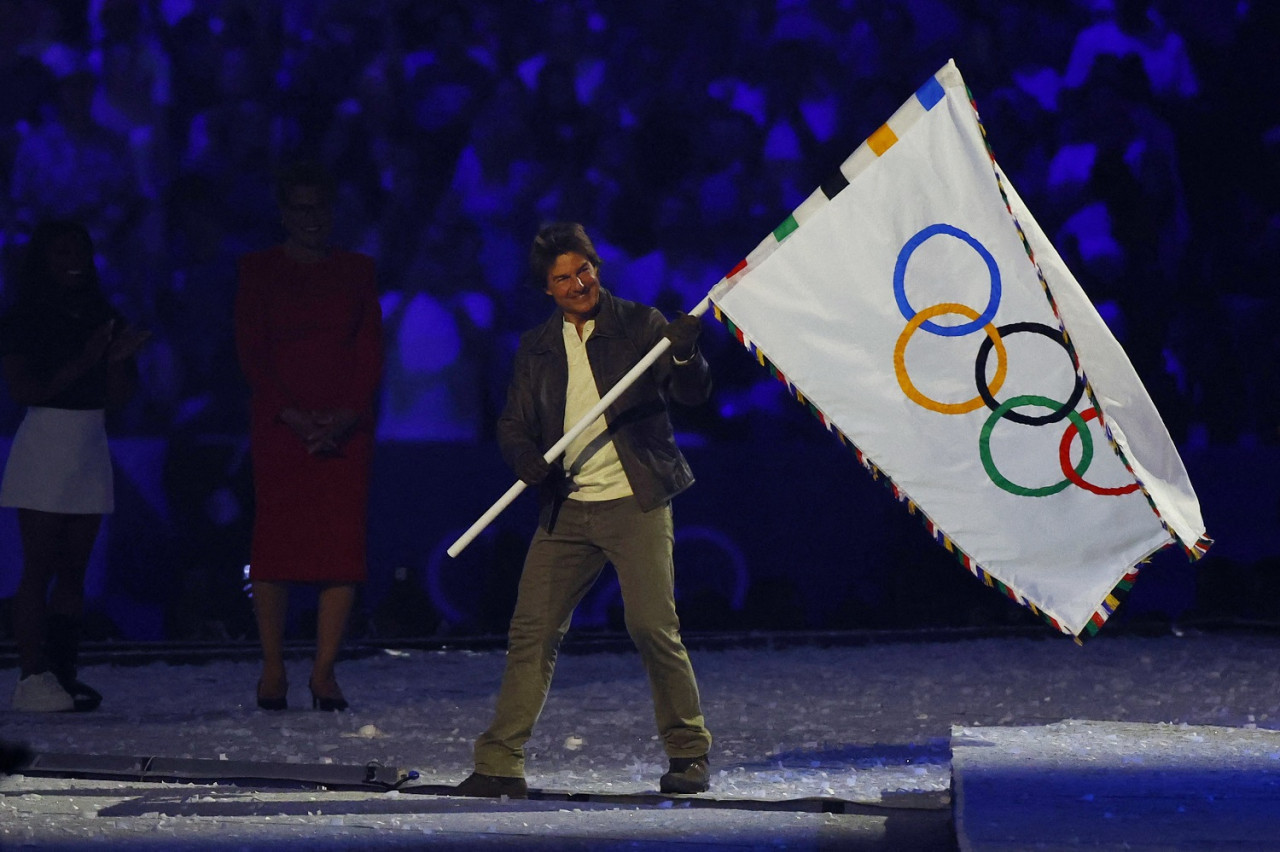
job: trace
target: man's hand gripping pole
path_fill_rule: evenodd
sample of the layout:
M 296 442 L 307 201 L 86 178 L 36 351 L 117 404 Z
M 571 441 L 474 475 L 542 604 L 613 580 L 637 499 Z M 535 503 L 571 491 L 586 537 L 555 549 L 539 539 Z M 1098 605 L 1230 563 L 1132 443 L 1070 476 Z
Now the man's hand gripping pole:
M 664 337 L 606 393 L 594 407 L 588 412 L 551 447 L 544 453 L 544 459 L 550 464 L 565 451 L 566 447 L 602 415 L 608 407 L 656 361 L 671 345 L 671 341 Z M 447 549 L 448 556 L 455 558 L 528 486 L 518 479 L 504 494 Z M 701 317 L 711 305 L 709 297 L 704 299 L 690 311 L 688 315 Z

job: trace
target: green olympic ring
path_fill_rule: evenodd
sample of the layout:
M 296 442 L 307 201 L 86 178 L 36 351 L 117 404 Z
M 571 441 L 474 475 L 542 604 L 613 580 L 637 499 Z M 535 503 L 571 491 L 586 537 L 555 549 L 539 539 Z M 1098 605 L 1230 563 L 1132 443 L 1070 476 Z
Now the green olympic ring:
M 1071 484 L 1071 479 L 1065 478 L 1054 484 L 1038 488 L 1028 488 L 1014 483 L 1002 475 L 996 467 L 990 451 L 991 434 L 995 426 L 1009 410 L 1022 405 L 1037 405 L 1056 412 L 1061 406 L 1061 402 L 1040 395 L 1021 395 L 1010 398 L 999 405 L 986 420 L 980 433 L 979 446 L 983 467 L 992 481 L 1003 490 L 1019 496 L 1041 497 L 1048 496 L 1061 492 Z M 1081 458 L 1074 469 L 1077 475 L 1082 476 L 1091 463 L 1093 455 L 1093 440 L 1084 418 L 1077 411 L 1068 411 L 1067 416 L 1076 427 L 1081 441 Z

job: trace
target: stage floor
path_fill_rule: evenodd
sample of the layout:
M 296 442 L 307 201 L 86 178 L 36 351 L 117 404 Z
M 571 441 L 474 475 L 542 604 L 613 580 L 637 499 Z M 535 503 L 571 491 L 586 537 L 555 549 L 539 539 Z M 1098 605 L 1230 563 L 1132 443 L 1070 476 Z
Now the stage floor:
M 733 648 L 712 637 L 689 637 L 708 724 L 714 735 L 712 792 L 695 800 L 654 795 L 665 762 L 654 731 L 647 683 L 637 657 L 617 643 L 562 654 L 550 697 L 528 750 L 528 781 L 542 793 L 530 802 L 476 801 L 433 795 L 470 772 L 471 743 L 489 719 L 503 663 L 501 650 L 384 648 L 343 662 L 338 673 L 354 709 L 342 715 L 299 709 L 267 714 L 253 707 L 256 663 L 209 654 L 206 662 L 143 661 L 137 656 L 86 666 L 81 676 L 108 696 L 97 713 L 35 716 L 0 710 L 0 740 L 24 744 L 39 755 L 32 773 L 0 778 L 0 848 L 99 845 L 276 848 L 282 845 L 376 848 L 931 849 L 1144 848 L 1121 831 L 1071 830 L 1037 817 L 1036 783 L 1044 786 L 1046 807 L 1075 791 L 1062 783 L 1070 754 L 1112 742 L 1121 766 L 1162 766 L 1199 725 L 1210 727 L 1203 767 L 1221 759 L 1256 795 L 1280 746 L 1268 747 L 1280 725 L 1280 636 L 1267 630 L 1100 637 L 1078 646 L 1047 631 L 974 639 L 958 633 L 892 637 L 760 637 Z M 1107 807 L 1078 810 L 1081 820 L 1136 807 L 1151 821 L 1169 799 L 1170 787 L 1134 785 L 1082 791 Z M 1183 793 L 1207 790 L 1189 845 L 1146 848 L 1204 848 L 1215 818 L 1239 821 L 1209 787 L 1226 776 L 1197 778 L 1177 774 Z M 302 656 L 290 663 L 292 704 L 306 706 L 307 661 Z M 992 821 L 991 814 L 1008 807 L 1027 819 Z M 0 690 L 11 690 L 17 671 L 0 670 Z M 1169 782 L 1172 770 L 1127 777 Z
M 1274 849 L 1280 845 L 1280 732 L 1251 728 L 1073 720 L 1045 726 L 1010 728 L 956 728 L 952 737 L 956 827 L 961 849 L 988 852 L 1018 852 L 1025 849 L 1244 850 Z

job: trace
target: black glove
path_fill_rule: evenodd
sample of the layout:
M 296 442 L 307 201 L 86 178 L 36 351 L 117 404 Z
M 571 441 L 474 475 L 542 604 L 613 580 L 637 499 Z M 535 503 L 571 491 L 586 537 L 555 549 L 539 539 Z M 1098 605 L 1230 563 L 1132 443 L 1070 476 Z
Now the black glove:
M 701 329 L 699 317 L 681 313 L 676 319 L 668 323 L 662 335 L 671 341 L 671 352 L 674 358 L 681 361 L 686 361 L 692 358 L 696 350 L 696 343 Z
M 534 452 L 530 452 L 524 456 L 514 465 L 515 471 L 519 479 L 529 486 L 536 486 L 542 483 L 552 471 L 552 466 L 540 455 Z
M 556 462 L 552 466 L 545 482 L 552 487 L 559 498 L 564 499 L 570 494 L 580 489 L 570 473 L 566 472 L 560 463 Z

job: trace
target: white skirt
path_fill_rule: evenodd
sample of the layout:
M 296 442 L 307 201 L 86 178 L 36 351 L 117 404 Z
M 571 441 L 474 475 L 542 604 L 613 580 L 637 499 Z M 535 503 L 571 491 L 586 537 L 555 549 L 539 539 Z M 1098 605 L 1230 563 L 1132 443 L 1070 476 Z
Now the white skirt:
M 102 409 L 79 410 L 39 407 L 29 407 L 15 435 L 0 486 L 0 506 L 24 508 L 64 514 L 104 514 L 113 512 L 113 474 L 105 428 L 105 413 Z

